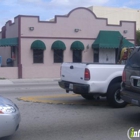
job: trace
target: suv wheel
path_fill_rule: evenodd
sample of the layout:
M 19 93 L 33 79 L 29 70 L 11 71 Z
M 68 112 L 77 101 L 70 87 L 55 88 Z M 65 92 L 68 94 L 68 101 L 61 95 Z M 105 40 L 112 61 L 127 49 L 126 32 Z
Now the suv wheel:
M 109 88 L 107 94 L 107 99 L 109 103 L 112 107 L 119 108 L 125 107 L 127 104 L 124 100 L 121 99 L 120 94 L 120 83 L 114 83 L 116 84 L 112 84 Z

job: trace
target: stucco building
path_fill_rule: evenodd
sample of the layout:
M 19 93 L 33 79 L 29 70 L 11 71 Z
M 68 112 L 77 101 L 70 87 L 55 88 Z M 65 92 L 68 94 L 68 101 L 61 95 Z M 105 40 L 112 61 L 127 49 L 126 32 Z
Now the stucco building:
M 67 15 L 61 16 L 55 16 L 54 21 L 40 21 L 39 16 L 32 16 L 20 15 L 14 18 L 14 22 L 8 21 L 6 23 L 3 27 L 0 33 L 0 55 L 2 58 L 2 63 L 0 69 L 0 77 L 9 78 L 59 78 L 60 72 L 60 67 L 62 62 L 87 62 L 112 63 L 116 63 L 116 57 L 118 46 L 119 48 L 121 38 L 123 37 L 123 42 L 122 47 L 129 47 L 134 46 L 135 42 L 136 26 L 136 21 L 121 21 L 116 25 L 112 25 L 108 24 L 108 19 L 104 18 L 98 18 L 92 11 L 87 8 L 82 7 L 71 10 Z M 7 62 L 7 58 L 12 58 L 13 64 L 8 66 L 6 62 Z
M 92 6 L 88 8 L 99 18 L 107 18 L 108 20 L 108 24 L 110 24 L 119 25 L 121 20 L 126 21 L 136 21 L 136 29 L 139 30 L 140 30 L 140 9 L 123 8 L 108 7 L 96 6 Z

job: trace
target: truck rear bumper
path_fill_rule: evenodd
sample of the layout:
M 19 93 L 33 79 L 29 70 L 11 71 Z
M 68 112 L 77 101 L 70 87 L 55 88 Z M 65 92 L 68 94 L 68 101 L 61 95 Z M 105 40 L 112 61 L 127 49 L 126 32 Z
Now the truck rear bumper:
M 59 86 L 67 91 L 73 91 L 75 93 L 80 94 L 89 93 L 89 85 L 87 84 L 79 84 L 65 81 L 58 81 Z

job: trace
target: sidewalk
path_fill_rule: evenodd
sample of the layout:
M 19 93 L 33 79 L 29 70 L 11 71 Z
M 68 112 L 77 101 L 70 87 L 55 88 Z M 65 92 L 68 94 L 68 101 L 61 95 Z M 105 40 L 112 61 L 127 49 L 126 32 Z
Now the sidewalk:
M 58 78 L 37 78 L 33 79 L 1 79 L 0 81 L 0 85 L 5 85 L 18 84 L 31 83 L 37 83 L 50 82 L 56 82 L 60 79 Z

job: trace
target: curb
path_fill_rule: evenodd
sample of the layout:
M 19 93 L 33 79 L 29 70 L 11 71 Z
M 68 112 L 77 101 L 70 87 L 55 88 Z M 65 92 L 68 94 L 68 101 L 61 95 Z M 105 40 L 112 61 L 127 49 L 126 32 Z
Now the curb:
M 10 79 L 10 81 L 15 82 L 39 82 L 42 81 L 40 82 L 49 81 L 57 81 L 61 79 L 59 78 L 40 78 L 38 79 Z
M 40 78 L 38 79 L 4 79 L 0 80 L 0 85 L 6 85 L 21 84 L 30 84 L 28 83 L 32 84 L 30 83 L 36 83 L 37 85 L 37 83 L 52 82 L 56 82 L 60 80 L 60 78 Z
M 5 80 L 0 80 L 0 85 L 12 85 L 14 83 L 12 81 L 8 80 L 7 80 L 3 79 Z

